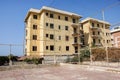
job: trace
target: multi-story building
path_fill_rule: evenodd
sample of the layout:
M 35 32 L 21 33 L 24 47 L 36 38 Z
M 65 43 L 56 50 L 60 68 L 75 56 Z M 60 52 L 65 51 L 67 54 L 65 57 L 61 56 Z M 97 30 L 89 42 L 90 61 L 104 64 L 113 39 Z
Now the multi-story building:
M 116 27 L 112 30 L 111 31 L 112 38 L 113 42 L 113 47 L 117 47 L 120 48 L 120 26 Z
M 94 46 L 107 47 L 111 47 L 112 46 L 111 39 L 110 29 L 108 28 L 110 28 L 110 24 L 108 22 L 96 19 L 92 18 L 87 18 L 83 20 L 79 23 L 82 25 L 84 33 L 84 42 L 85 46 L 89 46 L 90 47 Z
M 78 53 L 80 48 L 81 43 L 80 40 L 80 31 L 81 33 L 79 21 L 81 17 L 80 15 L 73 13 L 48 7 L 45 6 L 40 9 L 41 10 L 35 9 L 30 9 L 26 16 L 25 20 L 26 28 L 26 40 L 25 51 L 27 56 L 32 56 L 36 55 L 40 56 L 47 55 L 70 55 L 76 53 Z

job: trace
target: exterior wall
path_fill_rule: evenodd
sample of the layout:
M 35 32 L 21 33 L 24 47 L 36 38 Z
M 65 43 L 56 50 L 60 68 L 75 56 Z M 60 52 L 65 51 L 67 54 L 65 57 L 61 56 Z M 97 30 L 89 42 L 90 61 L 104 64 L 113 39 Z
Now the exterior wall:
M 74 39 L 72 35 L 73 31 L 73 27 L 71 25 L 73 24 L 72 20 L 73 18 L 76 19 L 76 23 L 80 22 L 78 17 L 74 17 L 63 14 L 58 13 L 44 10 L 43 9 L 42 13 L 39 14 L 35 13 L 30 12 L 32 13 L 30 13 L 26 22 L 26 31 L 27 29 L 26 35 L 27 33 L 26 40 L 26 55 L 29 56 L 34 56 L 39 55 L 37 56 L 50 55 L 70 55 L 74 53 L 75 52 L 74 47 L 72 44 L 74 41 Z M 54 51 L 50 50 L 50 45 L 54 45 Z M 33 46 L 37 46 L 37 51 L 34 51 L 32 50 Z M 37 35 L 37 40 L 33 40 L 33 35 Z M 50 39 L 50 34 L 53 34 L 54 35 L 54 39 Z M 53 25 L 54 23 L 54 27 L 52 30 L 50 27 L 51 22 Z M 36 26 L 37 24 L 37 28 L 35 31 L 33 28 L 34 23 Z M 38 19 L 33 19 L 33 15 L 37 15 Z M 69 36 L 69 40 L 67 41 L 65 40 L 65 36 Z M 54 16 L 54 18 L 50 18 L 50 14 L 53 14 Z M 69 50 L 67 52 L 66 50 L 66 46 L 69 46 Z M 68 17 L 68 21 L 65 21 L 65 16 Z M 68 26 L 68 30 L 65 30 L 65 26 Z M 58 28 L 59 24 L 61 27 L 61 29 Z M 59 36 L 61 36 L 61 40 L 59 40 Z M 60 19 L 58 19 L 58 16 L 60 16 Z M 48 26 L 46 26 L 46 23 L 48 23 Z M 46 37 L 46 34 L 48 34 L 48 37 Z M 48 16 L 45 14 L 48 13 Z M 48 46 L 48 49 L 45 48 Z
M 110 33 L 112 34 L 113 42 L 113 47 L 116 47 L 120 48 L 120 31 L 118 31 Z
M 39 54 L 40 50 L 40 40 L 39 42 L 40 38 L 40 34 L 39 36 L 40 30 L 39 31 L 40 23 L 39 25 L 40 17 L 38 14 L 32 13 L 31 13 L 27 21 L 26 26 L 27 33 L 25 34 L 27 34 L 26 39 L 27 43 L 26 41 L 26 51 L 27 55 L 34 55 L 32 56 L 36 55 L 34 56 L 39 55 L 41 54 Z M 32 46 L 37 46 L 37 51 L 32 51 Z M 33 19 L 33 14 L 37 15 L 38 17 L 37 21 L 36 19 Z M 33 35 L 37 35 L 37 40 L 33 40 Z M 35 30 L 33 29 L 33 25 L 37 25 L 37 30 Z
M 111 47 L 112 45 L 111 41 L 111 37 L 109 27 L 109 25 L 104 24 L 97 21 L 87 20 L 89 21 L 87 21 L 83 23 L 82 23 L 84 31 L 85 39 L 85 45 L 88 46 L 88 45 L 91 46 L 95 45 L 96 46 Z M 95 39 L 95 43 L 94 45 L 93 39 Z M 94 27 L 93 28 L 92 23 L 94 23 Z

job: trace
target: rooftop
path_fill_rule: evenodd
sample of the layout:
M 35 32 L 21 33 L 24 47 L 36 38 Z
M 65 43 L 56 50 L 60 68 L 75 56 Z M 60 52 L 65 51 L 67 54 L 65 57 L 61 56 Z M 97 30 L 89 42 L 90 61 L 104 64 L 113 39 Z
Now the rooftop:
M 110 33 L 120 32 L 120 26 L 116 27 L 110 31 L 112 32 Z
M 28 17 L 31 12 L 38 13 L 42 13 L 43 10 L 46 10 L 59 13 L 71 16 L 73 16 L 81 18 L 82 16 L 78 14 L 74 13 L 61 10 L 55 8 L 44 6 L 40 9 L 41 10 L 31 8 L 28 12 L 25 18 L 25 22 L 26 21 Z
M 85 19 L 80 22 L 83 23 L 91 20 L 92 21 L 97 21 L 97 22 L 106 24 L 110 25 L 110 23 L 105 21 L 93 18 L 88 17 L 88 18 Z

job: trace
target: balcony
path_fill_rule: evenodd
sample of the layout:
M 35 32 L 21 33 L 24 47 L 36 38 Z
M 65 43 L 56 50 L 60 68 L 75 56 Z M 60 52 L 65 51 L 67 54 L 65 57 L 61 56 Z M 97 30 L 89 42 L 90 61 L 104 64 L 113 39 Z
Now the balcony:
M 92 35 L 92 38 L 102 38 L 101 35 Z
M 83 33 L 82 35 L 81 33 L 80 38 L 84 38 L 85 37 Z
M 72 33 L 72 36 L 80 36 L 80 33 Z
M 102 44 L 100 43 L 95 43 L 95 46 L 102 46 Z
M 71 26 L 75 28 L 79 27 L 81 25 L 77 23 L 73 23 Z
M 93 30 L 101 31 L 101 28 L 97 27 L 90 27 L 92 31 Z
M 80 43 L 76 42 L 72 43 L 73 46 L 80 46 Z

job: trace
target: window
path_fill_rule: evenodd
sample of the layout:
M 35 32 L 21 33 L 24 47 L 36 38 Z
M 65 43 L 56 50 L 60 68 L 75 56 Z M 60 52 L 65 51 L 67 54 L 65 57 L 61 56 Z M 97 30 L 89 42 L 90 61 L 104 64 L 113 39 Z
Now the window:
M 92 27 L 94 27 L 94 23 L 92 23 Z
M 61 40 L 61 36 L 59 36 L 59 40 Z
M 77 29 L 76 28 L 73 29 L 75 34 L 76 32 L 77 34 Z
M 72 23 L 76 23 L 76 20 L 75 19 L 71 20 L 74 22 Z
M 48 16 L 48 13 L 46 13 L 46 16 Z
M 49 37 L 48 33 L 47 35 L 46 33 L 46 37 Z
M 50 23 L 50 28 L 53 29 L 54 28 L 54 24 Z
M 37 35 L 33 35 L 33 40 L 37 40 Z
M 100 35 L 100 32 L 98 32 L 98 35 Z
M 48 26 L 48 23 L 46 23 L 46 26 Z
M 65 40 L 68 41 L 69 41 L 69 36 L 65 36 Z
M 99 40 L 99 44 L 101 42 L 100 38 Z
M 93 35 L 95 35 L 95 32 L 93 30 Z
M 46 46 L 46 50 L 50 49 L 48 48 L 50 47 Z
M 65 26 L 65 30 L 68 30 L 68 26 Z
M 97 27 L 99 27 L 99 24 L 97 24 Z
M 106 35 L 107 37 L 107 32 Z
M 50 39 L 54 39 L 54 35 L 52 34 L 50 34 Z
M 66 46 L 66 51 L 69 51 L 69 46 Z
M 83 24 L 81 24 L 81 29 L 83 29 Z
M 58 16 L 58 19 L 60 19 L 60 16 Z
M 60 24 L 58 27 L 59 31 L 61 28 Z
M 93 38 L 93 44 L 97 43 L 96 42 L 95 38 L 94 40 Z
M 54 18 L 53 14 L 50 14 L 50 18 Z
M 33 19 L 37 19 L 37 15 L 33 15 Z
M 110 40 L 107 40 L 107 44 L 109 41 Z
M 33 25 L 33 29 L 37 29 L 37 25 Z
M 32 51 L 37 51 L 37 46 L 32 46 Z
M 78 39 L 77 37 L 74 37 L 74 43 L 77 43 Z
M 68 17 L 65 17 L 65 21 L 68 21 Z
M 53 51 L 54 51 L 54 45 L 50 45 L 50 50 Z

